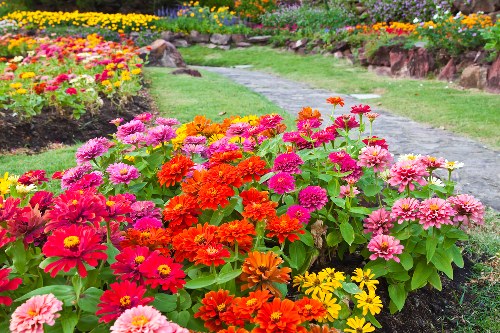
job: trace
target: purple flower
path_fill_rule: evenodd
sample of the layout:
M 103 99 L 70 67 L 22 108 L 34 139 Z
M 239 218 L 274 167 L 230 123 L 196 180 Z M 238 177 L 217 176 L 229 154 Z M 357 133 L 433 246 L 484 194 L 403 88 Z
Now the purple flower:
M 107 152 L 111 144 L 109 140 L 103 137 L 98 137 L 100 138 L 95 138 L 88 141 L 77 150 L 76 155 L 76 159 L 78 164 L 82 164 L 102 155 Z
M 301 223 L 306 224 L 309 222 L 310 218 L 310 211 L 307 209 L 299 205 L 293 205 L 288 208 L 287 214 L 290 218 L 294 218 L 298 219 Z
M 319 210 L 325 206 L 328 200 L 327 194 L 326 190 L 318 186 L 308 186 L 299 192 L 299 197 L 298 195 L 300 205 L 307 209 L 311 211 L 315 210 Z
M 188 136 L 185 138 L 183 143 L 186 144 L 196 144 L 194 145 L 202 144 L 206 144 L 206 137 L 204 136 L 198 135 L 200 136 Z
M 276 157 L 272 171 L 281 171 L 283 172 L 301 174 L 300 166 L 305 163 L 304 162 L 299 155 L 293 152 L 281 154 Z
M 284 172 L 280 172 L 275 175 L 269 179 L 268 183 L 268 187 L 274 191 L 275 193 L 282 194 L 292 192 L 295 188 L 295 178 L 288 173 Z
M 120 184 L 122 183 L 129 184 L 131 180 L 139 178 L 140 174 L 137 169 L 133 166 L 123 163 L 115 163 L 108 166 L 106 170 L 109 174 L 109 178 L 111 183 L 116 184 Z

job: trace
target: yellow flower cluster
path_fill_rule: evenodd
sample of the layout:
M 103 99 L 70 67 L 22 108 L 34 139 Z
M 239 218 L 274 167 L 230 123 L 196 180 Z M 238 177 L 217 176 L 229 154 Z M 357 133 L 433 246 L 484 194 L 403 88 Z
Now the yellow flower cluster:
M 493 26 L 493 23 L 491 17 L 487 15 L 474 13 L 473 14 L 467 15 L 463 15 L 461 14 L 459 18 L 461 24 L 465 26 L 470 29 L 475 27 L 478 28 L 485 28 Z M 456 19 L 454 17 L 450 17 L 450 22 L 452 22 Z
M 201 6 L 198 1 L 195 2 L 191 1 L 188 3 L 183 3 L 184 8 L 180 9 L 177 13 L 177 17 L 189 17 L 201 19 L 208 19 L 213 21 L 219 26 L 223 26 L 223 21 L 226 19 L 231 20 L 236 13 L 234 11 L 230 11 L 230 8 L 226 6 L 218 7 L 220 8 L 212 7 L 212 8 Z
M 25 185 L 20 183 L 18 183 L 19 177 L 18 175 L 10 175 L 7 171 L 2 178 L 0 176 L 0 198 L 4 198 L 5 195 L 11 193 L 11 187 L 15 185 L 15 191 L 19 194 L 25 194 L 31 192 L 36 191 L 37 187 L 33 184 L 29 185 Z M 2 208 L 1 200 L 0 202 L 0 208 Z
M 409 33 L 413 32 L 416 28 L 415 24 L 400 22 L 390 22 L 390 24 L 388 24 L 384 22 L 380 22 L 373 25 L 372 28 L 375 31 L 399 31 L 407 33 Z
M 134 31 L 139 31 L 143 29 L 147 29 L 156 30 L 156 21 L 160 18 L 154 15 L 136 14 L 109 14 L 94 12 L 77 12 L 79 11 L 70 12 L 26 11 L 16 11 L 3 16 L 0 20 L 6 19 L 15 20 L 20 27 L 32 25 L 42 30 L 47 27 L 64 26 L 70 25 L 88 27 L 99 27 L 119 32 Z

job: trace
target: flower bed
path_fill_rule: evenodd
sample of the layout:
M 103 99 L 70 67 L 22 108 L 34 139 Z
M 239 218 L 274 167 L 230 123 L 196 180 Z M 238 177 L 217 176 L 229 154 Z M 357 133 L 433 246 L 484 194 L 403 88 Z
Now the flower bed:
M 198 115 L 190 124 L 142 113 L 129 123 L 116 118 L 117 131 L 112 140 L 98 137 L 85 143 L 76 153 L 77 167 L 52 175 L 61 182 L 61 192 L 53 193 L 44 190 L 47 178 L 43 170 L 32 170 L 18 178 L 7 175 L 0 179 L 0 246 L 5 250 L 0 271 L 0 302 L 5 306 L 0 322 L 0 330 L 18 332 L 30 325 L 45 325 L 46 332 L 106 332 L 127 332 L 134 327 L 139 332 L 188 332 L 177 325 L 199 331 L 239 332 L 326 331 L 332 327 L 347 332 L 370 332 L 380 326 L 376 317 L 384 306 L 395 312 L 403 308 L 409 292 L 428 285 L 441 290 L 441 272 L 453 278 L 452 264 L 463 267 L 462 253 L 457 241 L 467 239 L 465 229 L 482 223 L 484 207 L 470 195 L 453 193 L 454 185 L 449 176 L 441 180 L 434 177 L 438 169 L 451 175 L 462 164 L 430 156 L 404 155 L 395 163 L 384 139 L 373 136 L 373 124 L 382 121 L 367 105 L 352 107 L 351 114 L 331 116 L 332 125 L 322 129 L 322 115 L 316 110 L 304 107 L 297 120 L 297 129 L 287 132 L 280 115 L 252 116 L 226 119 L 220 124 Z M 341 261 L 349 256 L 359 257 L 359 268 L 344 272 L 324 264 L 327 254 Z M 388 285 L 390 303 L 383 305 L 379 297 L 381 277 Z M 340 98 L 329 98 L 333 108 L 344 103 Z

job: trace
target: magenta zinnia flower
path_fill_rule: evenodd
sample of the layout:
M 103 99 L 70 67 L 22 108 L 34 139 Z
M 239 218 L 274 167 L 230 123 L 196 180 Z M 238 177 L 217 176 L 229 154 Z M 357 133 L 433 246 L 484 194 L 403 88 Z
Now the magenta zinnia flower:
M 365 105 L 361 104 L 360 105 L 356 105 L 351 107 L 351 111 L 350 112 L 354 114 L 365 114 L 371 112 L 371 109 L 369 105 Z
M 126 137 L 132 134 L 145 132 L 146 128 L 146 127 L 142 121 L 138 120 L 133 120 L 131 121 L 126 123 L 122 125 L 118 126 L 116 135 L 118 139 L 122 140 Z
M 112 184 L 120 184 L 122 183 L 129 184 L 131 180 L 139 178 L 140 174 L 134 166 L 123 163 L 116 163 L 109 165 L 106 171 L 110 174 L 109 179 Z
M 282 194 L 292 192 L 295 188 L 295 181 L 294 177 L 289 174 L 285 172 L 280 172 L 275 175 L 269 179 L 268 183 L 268 187 L 278 194 Z
M 48 178 L 46 176 L 46 171 L 44 170 L 32 170 L 25 173 L 19 177 L 18 182 L 19 183 L 25 185 L 30 185 L 32 184 L 39 185 L 44 182 L 48 182 Z
M 152 128 L 148 130 L 145 142 L 149 145 L 151 145 L 156 146 L 163 143 L 163 142 L 167 142 L 176 137 L 176 131 L 172 127 L 165 125 L 159 125 L 157 126 Z
M 180 123 L 177 119 L 173 118 L 168 118 L 158 117 L 155 119 L 155 123 L 159 125 L 163 125 L 170 126 L 179 125 Z
M 344 114 L 335 119 L 333 127 L 335 128 L 342 129 L 348 131 L 351 129 L 359 127 L 360 125 L 357 121 L 354 115 Z
M 288 208 L 286 215 L 287 214 L 290 218 L 294 219 L 298 219 L 301 223 L 306 224 L 309 222 L 310 218 L 310 211 L 307 209 L 299 205 L 293 205 Z
M 0 270 L 0 293 L 2 293 L 8 291 L 16 290 L 23 281 L 21 278 L 15 278 L 11 280 L 9 280 L 9 275 L 12 269 L 8 268 L 3 268 L 1 269 Z M 9 297 L 0 295 L 0 305 L 4 305 L 9 306 L 12 304 L 12 299 Z
M 413 221 L 417 220 L 418 216 L 418 209 L 420 204 L 419 201 L 413 198 L 402 198 L 395 201 L 391 210 L 392 212 L 391 217 L 398 220 L 398 224 L 402 224 L 405 221 Z
M 158 219 L 150 217 L 145 217 L 138 219 L 134 224 L 134 228 L 136 229 L 143 230 L 151 228 L 159 228 L 163 227 L 162 221 Z
M 452 224 L 451 218 L 455 212 L 448 201 L 438 198 L 432 198 L 423 201 L 419 207 L 419 214 L 418 212 L 419 223 L 422 224 L 424 229 L 426 230 L 430 227 L 434 226 L 439 229 L 443 224 Z
M 30 206 L 34 208 L 37 204 L 38 205 L 38 209 L 43 213 L 44 212 L 51 206 L 53 198 L 53 194 L 52 192 L 44 191 L 37 191 L 32 197 L 29 202 Z
M 173 322 L 169 322 L 165 316 L 164 316 L 157 310 L 151 306 L 147 306 L 139 305 L 139 306 L 126 310 L 115 322 L 110 331 L 112 333 L 189 333 L 189 330 L 181 327 Z
M 184 286 L 185 282 L 184 278 L 185 274 L 182 269 L 182 265 L 174 262 L 172 258 L 164 256 L 155 250 L 147 259 L 142 265 L 141 263 L 139 270 L 146 278 L 145 283 L 155 289 L 160 284 L 163 290 L 169 290 L 173 293 Z
M 82 164 L 102 155 L 108 151 L 112 143 L 107 139 L 103 137 L 98 137 L 100 138 L 95 138 L 88 141 L 77 150 L 76 155 L 76 159 L 78 164 Z
M 346 177 L 344 179 L 350 178 L 357 181 L 361 177 L 362 173 L 362 169 L 357 164 L 356 160 L 351 157 L 347 152 L 343 151 L 334 152 L 329 155 L 329 159 L 334 165 L 334 170 L 343 173 L 351 171 L 351 173 Z
M 118 275 L 121 280 L 134 280 L 138 281 L 142 280 L 143 276 L 140 271 L 140 267 L 143 262 L 148 258 L 151 253 L 148 247 L 136 246 L 131 246 L 123 249 L 115 258 L 117 261 L 111 265 L 111 269 L 113 270 L 113 274 Z
M 380 234 L 373 237 L 370 241 L 367 246 L 369 251 L 374 253 L 370 256 L 370 260 L 374 260 L 378 258 L 383 258 L 387 261 L 391 259 L 397 262 L 401 261 L 394 255 L 401 254 L 404 247 L 401 245 L 399 240 L 392 236 Z
M 327 194 L 326 190 L 318 186 L 308 186 L 299 192 L 299 197 L 298 195 L 299 201 L 301 206 L 311 211 L 315 210 L 319 210 L 325 206 L 328 200 Z
M 367 168 L 373 167 L 374 172 L 380 172 L 384 171 L 389 164 L 392 163 L 393 158 L 389 151 L 379 146 L 369 146 L 367 147 L 363 147 L 360 152 L 359 159 L 357 164 L 362 167 L 369 167 Z
M 15 310 L 12 315 L 10 323 L 10 329 L 11 333 L 44 333 L 43 325 L 46 324 L 50 326 L 54 326 L 56 317 L 57 318 L 61 316 L 57 312 L 61 311 L 63 303 L 52 294 L 41 295 L 33 296 Z
M 150 217 L 154 218 L 161 219 L 162 215 L 161 213 L 161 209 L 156 207 L 155 203 L 151 201 L 135 201 L 131 206 L 132 212 L 130 213 L 130 217 L 135 221 L 143 217 Z
M 15 241 L 16 239 L 15 237 L 11 237 L 7 236 L 7 230 L 1 227 L 0 228 L 0 248 L 1 248 L 10 243 Z
M 261 116 L 259 125 L 266 130 L 273 129 L 283 120 L 283 117 L 278 114 L 266 114 L 268 115 Z
M 408 186 L 410 190 L 414 190 L 415 188 L 413 181 L 423 186 L 426 182 L 423 177 L 428 175 L 425 166 L 419 162 L 414 160 L 403 160 L 393 165 L 390 170 L 389 180 L 388 181 L 390 185 L 395 186 L 399 185 L 398 191 L 402 193 L 407 186 Z
M 33 209 L 30 205 L 21 210 L 15 219 L 7 221 L 7 226 L 11 235 L 18 239 L 22 239 L 26 247 L 33 242 L 37 247 L 45 240 L 44 229 L 47 222 L 47 217 L 40 212 L 36 205 Z M 0 247 L 2 247 L 1 236 L 2 232 L 0 227 Z
M 364 220 L 364 233 L 368 233 L 372 232 L 374 236 L 375 235 L 382 234 L 387 234 L 393 226 L 393 220 L 391 217 L 389 212 L 382 208 L 374 211 Z
M 103 184 L 103 180 L 102 173 L 99 171 L 93 171 L 92 173 L 86 174 L 81 178 L 77 181 L 70 185 L 69 190 L 73 191 L 76 190 L 82 190 L 87 189 L 96 188 Z
M 92 170 L 92 168 L 90 164 L 82 164 L 84 165 L 77 166 L 69 169 L 65 171 L 61 179 L 61 188 L 66 189 L 79 180 L 86 174 Z
M 280 171 L 289 173 L 294 174 L 294 173 L 299 174 L 301 173 L 300 167 L 304 162 L 299 155 L 293 152 L 281 154 L 276 157 L 272 171 L 276 172 Z
M 455 211 L 455 215 L 453 221 L 458 224 L 464 224 L 465 226 L 469 226 L 474 222 L 479 225 L 484 225 L 484 207 L 481 202 L 472 196 L 467 194 L 461 194 L 456 196 L 448 198 L 448 201 L 452 206 Z

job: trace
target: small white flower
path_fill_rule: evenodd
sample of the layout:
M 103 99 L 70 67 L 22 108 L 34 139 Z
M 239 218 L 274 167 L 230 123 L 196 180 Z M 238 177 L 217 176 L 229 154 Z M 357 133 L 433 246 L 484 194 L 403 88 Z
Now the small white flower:
M 21 184 L 17 184 L 19 185 L 16 185 L 16 191 L 21 194 L 26 194 L 30 192 L 36 191 L 37 187 L 35 184 L 25 185 Z
M 445 186 L 443 182 L 438 178 L 432 176 L 428 181 L 429 184 L 431 185 L 440 186 L 438 187 L 443 187 Z
M 464 163 L 456 161 L 450 161 L 446 160 L 445 164 L 445 168 L 449 170 L 449 171 L 461 168 L 464 166 Z
M 419 18 L 414 18 L 413 23 L 416 24 L 420 22 Z
M 12 61 L 13 62 L 20 62 L 25 58 L 22 56 L 17 56 L 13 58 Z
M 412 160 L 412 161 L 420 159 L 421 155 L 419 154 L 403 154 L 405 155 L 401 155 L 398 159 L 398 163 L 399 162 L 405 161 Z

